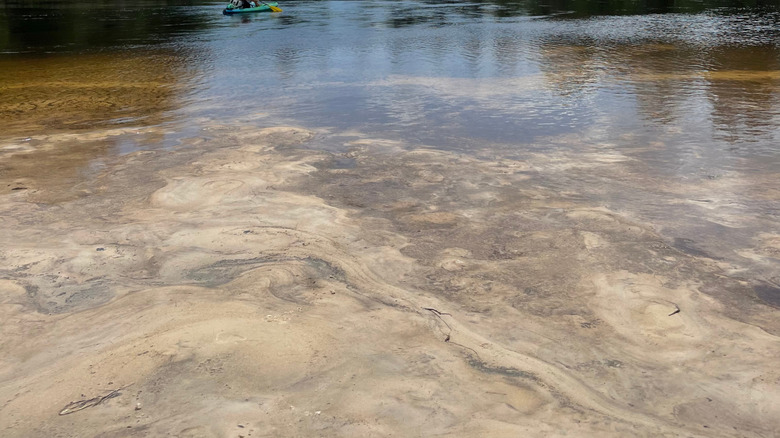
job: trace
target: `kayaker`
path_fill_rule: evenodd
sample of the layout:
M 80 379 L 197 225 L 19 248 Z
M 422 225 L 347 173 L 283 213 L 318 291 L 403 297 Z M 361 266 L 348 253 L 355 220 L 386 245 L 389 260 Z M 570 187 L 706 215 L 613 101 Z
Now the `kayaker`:
M 242 9 L 247 8 L 253 8 L 252 4 L 250 4 L 249 0 L 231 0 L 231 4 L 235 7 Z

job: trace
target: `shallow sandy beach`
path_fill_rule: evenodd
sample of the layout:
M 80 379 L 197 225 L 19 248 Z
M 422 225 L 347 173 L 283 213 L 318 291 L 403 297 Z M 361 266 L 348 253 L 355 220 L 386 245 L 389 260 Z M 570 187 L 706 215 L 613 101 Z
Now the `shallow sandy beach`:
M 341 153 L 325 153 L 312 146 L 329 134 L 296 127 L 239 127 L 203 122 L 208 128 L 176 149 L 107 156 L 99 167 L 82 168 L 104 139 L 120 135 L 156 135 L 152 132 L 111 130 L 37 137 L 3 145 L 0 206 L 0 431 L 2 437 L 169 436 L 189 437 L 330 436 L 727 436 L 770 437 L 780 430 L 779 322 L 775 299 L 780 257 L 780 235 L 726 197 L 737 187 L 760 187 L 749 195 L 776 203 L 780 194 L 769 179 L 720 178 L 681 185 L 641 179 L 634 158 L 596 150 L 576 154 L 529 155 L 522 159 L 495 158 L 487 151 L 470 156 L 357 135 Z M 685 224 L 673 218 L 693 208 L 711 212 L 705 219 L 752 233 L 753 245 L 713 255 L 718 242 L 700 243 L 675 237 Z M 591 199 L 606 186 L 636 191 L 653 184 L 669 208 L 669 217 L 649 221 L 640 207 L 614 211 Z M 113 394 L 94 406 L 59 416 L 68 403 Z

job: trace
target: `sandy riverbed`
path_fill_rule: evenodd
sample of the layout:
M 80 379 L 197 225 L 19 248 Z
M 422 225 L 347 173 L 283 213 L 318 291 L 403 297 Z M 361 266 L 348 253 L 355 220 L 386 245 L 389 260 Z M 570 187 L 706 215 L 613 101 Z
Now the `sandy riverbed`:
M 779 311 L 756 294 L 773 288 L 739 272 L 736 266 L 681 239 L 671 240 L 659 224 L 588 202 L 584 186 L 565 184 L 574 174 L 620 179 L 631 158 L 596 152 L 576 156 L 538 156 L 523 160 L 462 155 L 365 137 L 351 142 L 344 153 L 330 154 L 306 147 L 324 134 L 290 126 L 266 129 L 213 125 L 199 137 L 188 139 L 175 151 L 146 151 L 106 158 L 98 168 L 84 168 L 103 139 L 133 133 L 113 131 L 43 137 L 4 147 L 0 203 L 0 433 L 3 437 L 238 436 L 771 436 L 780 428 Z M 756 273 L 780 263 L 780 235 L 757 232 L 753 247 L 734 249 L 754 261 Z M 115 397 L 68 415 L 58 415 L 68 403 L 108 394 L 119 387 Z M 667 188 L 694 197 L 701 186 Z M 742 217 L 731 213 L 720 220 L 732 225 Z

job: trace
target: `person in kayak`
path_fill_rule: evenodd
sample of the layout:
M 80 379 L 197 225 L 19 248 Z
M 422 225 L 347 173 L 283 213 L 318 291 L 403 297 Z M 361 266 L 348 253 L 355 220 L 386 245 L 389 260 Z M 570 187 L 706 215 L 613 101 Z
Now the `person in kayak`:
M 256 5 L 254 1 L 250 2 L 249 0 L 231 0 L 231 4 L 233 4 L 233 6 L 241 9 L 248 8 L 256 7 Z

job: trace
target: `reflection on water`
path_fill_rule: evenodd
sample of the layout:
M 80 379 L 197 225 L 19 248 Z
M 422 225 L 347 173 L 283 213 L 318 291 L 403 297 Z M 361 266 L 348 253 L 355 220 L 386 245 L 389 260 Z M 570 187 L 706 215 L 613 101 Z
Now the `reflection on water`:
M 668 141 L 689 142 L 692 137 L 715 144 L 753 143 L 753 150 L 772 150 L 755 142 L 772 142 L 776 134 L 780 15 L 771 9 L 711 9 L 723 6 L 757 6 L 753 3 L 693 2 L 504 2 L 448 3 L 409 1 L 287 2 L 285 14 L 221 17 L 219 3 L 134 1 L 117 7 L 110 1 L 36 2 L 9 1 L 0 16 L 2 26 L 3 108 L 15 135 L 31 135 L 34 130 L 88 126 L 92 123 L 155 124 L 176 109 L 179 116 L 233 117 L 237 107 L 244 113 L 268 112 L 306 124 L 367 131 L 447 148 L 469 149 L 475 141 L 532 145 L 547 137 L 572 133 L 593 139 L 595 125 L 604 127 L 597 141 L 616 143 L 627 131 L 635 138 L 657 138 L 685 125 L 685 133 Z M 90 78 L 98 78 L 78 103 L 69 99 L 63 90 L 70 87 L 80 98 Z M 186 88 L 188 100 L 173 104 L 169 90 Z M 40 57 L 46 52 L 60 52 L 60 56 Z M 686 14 L 641 14 L 672 11 Z
M 776 79 L 777 39 L 776 14 L 721 14 L 603 17 L 580 20 L 547 20 L 523 16 L 495 17 L 487 5 L 457 6 L 413 3 L 343 2 L 292 4 L 292 25 L 274 17 L 259 19 L 247 25 L 213 30 L 219 45 L 214 61 L 219 72 L 210 89 L 214 97 L 230 96 L 251 109 L 260 94 L 266 106 L 310 123 L 389 134 L 414 128 L 415 140 L 442 147 L 459 147 L 457 139 L 474 138 L 493 141 L 530 143 L 545 136 L 580 132 L 605 121 L 619 125 L 623 131 L 654 137 L 676 121 L 671 113 L 710 110 L 712 96 L 701 106 L 702 96 L 727 92 L 733 82 L 748 83 L 764 81 L 771 95 Z M 725 119 L 707 115 L 698 125 L 698 135 L 711 137 L 743 129 Z M 775 132 L 771 125 L 745 132 L 737 141 L 751 141 Z M 246 40 L 274 41 L 253 54 L 246 53 Z M 776 105 L 762 106 L 765 121 L 775 117 Z M 271 78 L 257 87 L 247 81 L 248 76 Z M 398 29 L 398 16 L 415 16 Z M 737 66 L 723 64 L 724 56 Z M 233 35 L 237 42 L 224 44 Z
M 546 139 L 561 135 L 578 136 L 581 142 L 612 144 L 625 148 L 650 138 L 683 147 L 700 146 L 747 155 L 777 156 L 778 88 L 780 55 L 780 13 L 762 3 L 684 2 L 543 2 L 313 1 L 286 2 L 285 13 L 224 18 L 217 3 L 136 0 L 120 5 L 101 0 L 32 2 L 13 0 L 0 11 L 2 64 L 0 108 L 8 136 L 30 136 L 39 131 L 110 125 L 155 125 L 175 119 L 190 127 L 195 116 L 234 119 L 240 115 L 264 113 L 306 125 L 369 132 L 374 135 L 450 149 L 472 150 L 475 144 L 501 144 L 516 151 L 553 147 Z M 764 7 L 726 10 L 722 6 Z
M 113 0 L 91 0 L 83 1 L 49 0 L 38 1 L 26 0 L 4 0 L 0 15 L 0 52 L 9 53 L 25 52 L 32 53 L 78 51 L 99 48 L 135 47 L 168 42 L 173 39 L 190 35 L 207 28 L 209 15 L 204 15 L 204 9 L 192 7 L 193 2 L 185 0 L 138 0 L 118 2 Z
M 701 12 L 718 8 L 757 8 L 777 6 L 777 2 L 772 0 L 652 0 L 636 1 L 614 0 L 585 1 L 569 0 L 548 0 L 544 1 L 526 0 L 497 0 L 490 2 L 501 6 L 500 15 L 514 15 L 521 13 L 538 16 L 554 15 L 567 17 L 584 17 L 598 15 L 627 15 Z

